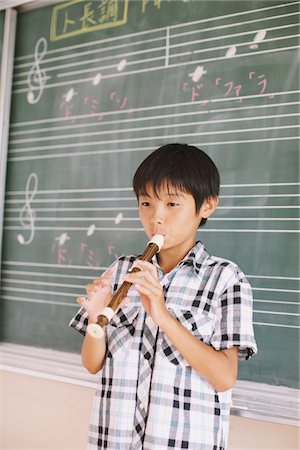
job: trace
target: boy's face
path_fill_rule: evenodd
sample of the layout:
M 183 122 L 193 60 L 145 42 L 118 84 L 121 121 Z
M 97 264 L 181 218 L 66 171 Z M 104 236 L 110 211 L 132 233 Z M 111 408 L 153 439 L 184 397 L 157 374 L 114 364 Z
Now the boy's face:
M 195 201 L 192 195 L 166 185 L 166 183 L 157 191 L 158 197 L 154 192 L 153 188 L 151 184 L 147 185 L 146 189 L 149 196 L 139 195 L 139 215 L 145 231 L 150 240 L 154 234 L 162 234 L 165 238 L 165 242 L 162 251 L 174 248 L 180 256 L 184 257 L 187 253 L 195 244 L 196 233 L 202 217 L 208 217 L 203 204 L 197 214 L 196 211 Z

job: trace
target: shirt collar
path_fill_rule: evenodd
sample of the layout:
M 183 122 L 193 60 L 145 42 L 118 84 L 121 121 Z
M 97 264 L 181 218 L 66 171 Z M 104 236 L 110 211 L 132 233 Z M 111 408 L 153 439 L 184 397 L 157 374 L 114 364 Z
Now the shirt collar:
M 187 266 L 193 266 L 195 272 L 198 276 L 200 269 L 203 263 L 209 256 L 205 249 L 204 245 L 199 241 L 195 244 L 195 245 L 190 251 L 177 266 L 177 267 L 186 265 Z M 155 255 L 152 260 L 154 265 L 161 271 L 161 269 L 159 265 L 158 266 L 157 256 Z
M 194 270 L 198 276 L 201 266 L 208 257 L 209 256 L 205 249 L 204 244 L 203 246 L 202 242 L 198 241 L 182 261 L 180 264 L 183 265 L 189 265 L 194 267 Z

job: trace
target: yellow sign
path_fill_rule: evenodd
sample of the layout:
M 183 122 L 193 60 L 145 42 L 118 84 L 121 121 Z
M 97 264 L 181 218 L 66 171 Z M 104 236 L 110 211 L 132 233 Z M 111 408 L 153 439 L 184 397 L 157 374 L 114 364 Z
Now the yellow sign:
M 52 9 L 50 35 L 50 40 L 55 41 L 85 33 L 92 32 L 125 24 L 127 22 L 128 4 L 128 0 L 94 0 L 92 1 L 73 0 L 59 4 Z

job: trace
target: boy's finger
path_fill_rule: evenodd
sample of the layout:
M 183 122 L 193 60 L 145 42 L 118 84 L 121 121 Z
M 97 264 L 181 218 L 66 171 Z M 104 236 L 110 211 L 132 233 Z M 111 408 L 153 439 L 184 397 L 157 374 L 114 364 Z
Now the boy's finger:
M 88 301 L 86 296 L 79 296 L 79 298 L 78 296 L 76 300 L 77 304 L 79 304 L 81 307 L 85 301 Z
M 94 287 L 93 284 L 89 284 L 85 286 L 85 287 L 87 294 L 89 294 L 94 291 Z
M 140 260 L 136 260 L 131 267 L 129 271 L 130 272 L 131 272 L 133 268 L 137 267 L 138 268 L 142 271 L 150 271 L 156 279 L 157 277 L 158 279 L 157 271 L 153 264 L 149 262 Z

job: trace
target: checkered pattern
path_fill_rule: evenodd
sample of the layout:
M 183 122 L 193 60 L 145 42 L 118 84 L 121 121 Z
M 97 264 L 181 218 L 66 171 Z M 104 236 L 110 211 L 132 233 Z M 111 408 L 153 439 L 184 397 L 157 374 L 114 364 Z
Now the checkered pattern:
M 193 370 L 169 340 L 146 314 L 140 302 L 138 293 L 132 287 L 129 292 L 130 301 L 114 316 L 107 329 L 107 358 L 99 377 L 99 387 L 96 393 L 89 432 L 89 450 L 164 450 L 171 449 L 210 450 L 221 450 L 226 448 L 231 397 L 231 391 L 216 392 L 206 380 Z M 168 274 L 163 273 L 154 259 L 161 282 L 164 287 L 166 304 L 171 314 L 199 339 L 218 350 L 238 346 L 240 359 L 247 359 L 257 351 L 252 324 L 252 299 L 251 288 L 244 275 L 234 263 L 208 255 L 202 244 L 198 243 L 180 264 Z M 113 284 L 114 291 L 120 285 L 135 257 L 123 257 L 118 260 L 118 267 Z M 81 309 L 69 324 L 84 335 L 86 330 L 87 316 Z
M 139 383 L 137 389 L 137 405 L 135 413 L 134 422 L 132 442 L 131 450 L 137 450 L 141 449 L 144 441 L 147 418 L 147 412 L 149 408 L 149 399 L 151 379 L 153 371 L 154 357 L 156 346 L 156 342 L 158 334 L 158 328 L 150 316 L 145 316 L 145 320 L 143 328 L 142 337 L 140 347 L 140 360 Z

